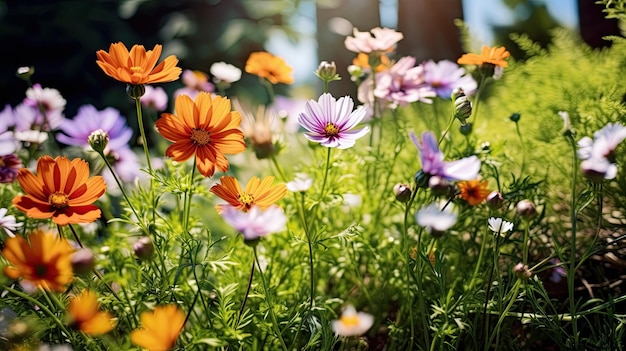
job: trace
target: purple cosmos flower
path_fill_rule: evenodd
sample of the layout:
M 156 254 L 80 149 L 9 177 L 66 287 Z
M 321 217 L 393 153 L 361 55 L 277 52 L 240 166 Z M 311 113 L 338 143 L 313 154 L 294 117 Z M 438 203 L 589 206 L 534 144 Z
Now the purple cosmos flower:
M 168 101 L 168 97 L 166 91 L 161 87 L 154 87 L 150 85 L 145 85 L 145 91 L 144 95 L 140 98 L 141 104 L 147 108 L 158 111 L 164 111 L 167 107 Z
M 595 178 L 614 179 L 617 173 L 617 166 L 615 163 L 615 151 L 617 147 L 626 137 L 626 127 L 619 123 L 608 123 L 606 126 L 594 133 L 594 138 L 586 137 L 582 138 L 578 143 L 579 148 L 577 153 L 579 158 L 582 159 L 581 166 L 583 172 L 587 177 Z
M 427 103 L 432 103 L 431 98 L 436 96 L 436 94 L 429 85 L 425 84 L 424 77 L 424 71 L 422 66 L 415 66 L 416 58 L 407 56 L 402 58 L 388 70 L 381 72 L 376 75 L 376 86 L 374 92 L 374 96 L 386 100 L 391 104 L 391 108 L 395 108 L 398 106 L 405 107 L 414 102 L 419 101 Z
M 248 212 L 241 211 L 230 205 L 222 205 L 222 211 L 221 215 L 224 220 L 237 231 L 242 233 L 246 241 L 254 240 L 272 233 L 279 232 L 285 229 L 287 219 L 281 207 L 273 205 L 265 210 L 261 210 L 258 206 L 252 206 Z
M 298 119 L 298 123 L 309 132 L 304 133 L 305 137 L 311 141 L 317 142 L 326 147 L 335 147 L 339 149 L 344 149 L 349 148 L 355 145 L 355 141 L 369 132 L 369 127 L 367 126 L 357 130 L 352 130 L 365 116 L 366 112 L 364 108 L 360 107 L 353 111 L 354 101 L 348 96 L 337 99 L 327 92 L 320 96 L 319 101 L 309 100 L 306 105 L 304 113 L 300 113 Z
M 85 105 L 80 107 L 76 116 L 72 119 L 65 119 L 62 124 L 60 129 L 64 134 L 57 134 L 57 140 L 68 145 L 79 146 L 89 148 L 88 139 L 92 132 L 100 129 L 108 133 L 109 139 L 105 154 L 110 150 L 117 150 L 126 147 L 131 138 L 133 133 L 132 129 L 127 126 L 125 120 L 116 109 L 109 107 L 99 112 L 93 105 Z
M 0 156 L 0 183 L 10 183 L 14 181 L 17 175 L 19 169 L 23 168 L 21 160 L 14 154 L 10 154 L 6 155 Z
M 354 52 L 361 53 L 385 52 L 392 48 L 395 44 L 403 38 L 403 34 L 392 29 L 376 27 L 369 32 L 359 32 L 357 28 L 353 28 L 353 37 L 347 36 L 344 42 L 347 49 Z
M 454 62 L 449 60 L 442 60 L 436 63 L 435 61 L 431 60 L 421 63 L 424 71 L 424 81 L 433 89 L 439 97 L 449 99 L 454 88 L 462 88 L 466 95 L 473 95 L 477 89 L 477 83 L 470 74 L 466 74 L 466 70 L 458 65 Z
M 13 111 L 10 105 L 6 105 L 4 109 L 0 113 L 0 155 L 7 155 L 15 152 L 18 146 L 18 144 L 14 137 L 14 133 L 9 129 L 14 126 L 13 115 Z
M 437 141 L 433 133 L 429 131 L 425 131 L 422 135 L 421 143 L 413 132 L 410 133 L 410 138 L 417 147 L 420 155 L 420 159 L 422 167 L 422 171 L 426 174 L 432 176 L 438 176 L 450 180 L 470 180 L 477 179 L 481 164 L 479 159 L 474 155 L 455 161 L 444 161 L 444 155 L 439 149 Z
M 115 150 L 111 150 L 107 155 L 115 171 L 122 183 L 128 184 L 132 184 L 139 178 L 146 177 L 145 173 L 141 172 L 138 157 L 127 145 L 123 147 Z M 116 196 L 121 195 L 121 190 L 119 189 L 115 180 L 108 168 L 106 168 L 102 171 L 102 175 L 107 185 L 107 191 L 111 194 Z

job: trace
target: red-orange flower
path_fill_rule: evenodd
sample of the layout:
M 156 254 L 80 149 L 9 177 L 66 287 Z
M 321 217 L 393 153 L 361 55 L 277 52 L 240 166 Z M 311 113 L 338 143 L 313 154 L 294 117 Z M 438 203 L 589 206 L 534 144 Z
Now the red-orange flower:
M 291 84 L 295 81 L 292 75 L 292 68 L 286 64 L 286 63 L 283 59 L 268 52 L 252 52 L 246 62 L 245 69 L 246 72 L 266 79 L 273 84 L 282 83 L 287 84 Z
M 510 54 L 505 47 L 495 47 L 483 46 L 482 51 L 480 55 L 472 53 L 467 53 L 463 55 L 457 61 L 458 64 L 481 65 L 486 64 L 490 64 L 502 67 L 508 67 L 508 63 L 504 60 L 510 56 Z
M 2 250 L 2 254 L 10 264 L 4 268 L 4 274 L 11 279 L 22 277 L 21 285 L 25 290 L 30 292 L 38 288 L 62 292 L 73 279 L 71 260 L 72 248 L 66 239 L 60 238 L 55 234 L 38 230 L 30 235 L 28 241 L 20 236 L 8 238 Z
M 235 111 L 231 111 L 230 99 L 219 96 L 212 97 L 210 93 L 200 92 L 194 102 L 188 95 L 179 95 L 175 101 L 175 114 L 163 113 L 161 118 L 156 121 L 157 130 L 164 138 L 175 143 L 167 148 L 166 155 L 179 162 L 187 160 L 195 155 L 197 168 L 202 175 L 210 177 L 214 174 L 216 169 L 225 173 L 229 168 L 229 164 L 224 154 L 236 154 L 244 151 L 246 147 L 243 134 L 239 127 L 241 120 L 241 115 Z
M 113 329 L 115 321 L 111 313 L 100 310 L 100 307 L 95 293 L 85 288 L 80 294 L 71 299 L 67 309 L 71 320 L 71 325 L 89 335 L 98 336 L 106 333 Z
M 122 42 L 110 44 L 109 52 L 102 50 L 96 52 L 98 60 L 96 62 L 107 75 L 119 81 L 130 84 L 135 85 L 170 82 L 178 79 L 181 73 L 181 68 L 177 67 L 178 60 L 174 55 L 170 55 L 157 65 L 157 63 L 162 51 L 162 46 L 158 44 L 154 46 L 153 50 L 146 51 L 144 45 L 134 45 L 129 52 L 127 48 Z
M 228 176 L 223 176 L 220 180 L 221 184 L 217 184 L 211 187 L 210 191 L 224 200 L 234 207 L 243 211 L 248 211 L 254 205 L 258 206 L 263 211 L 281 199 L 286 195 L 287 191 L 286 185 L 282 183 L 273 185 L 274 177 L 270 176 L 265 177 L 262 181 L 257 177 L 252 177 L 242 192 L 242 190 L 236 178 Z M 221 212 L 221 204 L 216 205 L 218 212 Z
M 62 156 L 54 158 L 46 155 L 39 158 L 37 165 L 37 175 L 32 174 L 30 170 L 23 168 L 18 171 L 17 179 L 26 195 L 16 196 L 13 200 L 13 204 L 31 218 L 40 219 L 46 219 L 51 218 L 57 225 L 64 225 L 76 223 L 86 223 L 93 222 L 101 216 L 101 210 L 92 204 L 106 192 L 106 184 L 101 176 L 96 176 L 89 178 L 89 167 L 87 162 L 79 158 L 71 160 Z
M 472 206 L 478 205 L 484 201 L 491 192 L 488 188 L 488 182 L 484 180 L 471 180 L 467 181 L 461 181 L 456 184 L 460 190 L 460 197 Z
M 141 315 L 142 328 L 132 331 L 130 335 L 132 343 L 151 351 L 165 351 L 170 349 L 175 345 L 179 335 L 184 325 L 185 318 L 185 314 L 174 305 L 166 305 L 164 306 L 157 306 L 153 312 L 143 312 Z

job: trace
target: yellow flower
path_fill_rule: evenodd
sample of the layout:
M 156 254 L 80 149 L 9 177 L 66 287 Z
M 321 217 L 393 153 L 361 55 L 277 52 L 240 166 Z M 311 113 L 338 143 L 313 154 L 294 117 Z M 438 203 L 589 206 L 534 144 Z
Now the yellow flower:
M 223 176 L 220 180 L 221 184 L 217 184 L 211 187 L 210 191 L 221 198 L 226 201 L 232 206 L 243 211 L 248 211 L 253 205 L 257 205 L 261 210 L 265 210 L 273 204 L 281 199 L 286 195 L 287 189 L 285 184 L 280 184 L 272 185 L 274 178 L 273 176 L 267 176 L 262 181 L 257 177 L 252 177 L 243 191 L 235 177 Z M 216 208 L 221 214 L 221 205 L 217 204 Z
M 283 59 L 268 52 L 252 52 L 246 62 L 245 69 L 246 72 L 266 79 L 273 84 L 281 83 L 288 84 L 292 84 L 294 81 L 292 74 L 292 68 L 286 64 L 286 63 Z
M 491 192 L 488 188 L 488 182 L 479 180 L 472 180 L 468 181 L 460 181 L 457 185 L 460 190 L 460 197 L 472 206 L 478 205 L 484 201 Z
M 164 306 L 157 306 L 153 312 L 148 311 L 141 314 L 141 320 L 142 328 L 132 331 L 130 335 L 132 343 L 151 351 L 165 351 L 170 349 L 174 346 L 183 327 L 185 319 L 185 314 L 174 305 L 166 305 Z
M 122 42 L 110 44 L 109 52 L 102 50 L 96 52 L 98 60 L 96 62 L 107 75 L 121 82 L 133 85 L 139 85 L 157 83 L 170 82 L 178 79 L 181 73 L 181 68 L 177 67 L 178 60 L 174 55 L 170 55 L 157 65 L 156 65 L 162 51 L 162 46 L 158 44 L 154 46 L 153 50 L 146 51 L 143 45 L 134 45 L 129 52 L 127 48 Z
M 472 53 L 467 53 L 457 60 L 458 64 L 480 65 L 487 64 L 491 64 L 497 66 L 503 67 L 508 67 L 508 63 L 504 60 L 510 56 L 510 54 L 505 47 L 495 47 L 483 46 L 482 51 L 480 55 Z
M 20 236 L 8 238 L 1 253 L 10 263 L 4 270 L 4 274 L 13 280 L 22 277 L 21 285 L 27 291 L 32 292 L 39 288 L 63 292 L 68 284 L 72 281 L 73 277 L 71 262 L 71 255 L 73 250 L 68 241 L 52 233 L 39 230 L 31 234 L 28 241 Z
M 109 312 L 101 311 L 95 293 L 85 288 L 80 294 L 70 300 L 68 310 L 71 320 L 71 325 L 89 335 L 98 336 L 106 333 L 113 329 L 115 322 L 112 315 Z

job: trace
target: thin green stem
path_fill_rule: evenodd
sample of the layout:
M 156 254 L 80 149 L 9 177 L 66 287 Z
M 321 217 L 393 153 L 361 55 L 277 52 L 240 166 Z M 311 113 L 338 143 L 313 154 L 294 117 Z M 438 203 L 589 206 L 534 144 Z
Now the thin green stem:
M 138 213 L 132 204 L 127 194 L 123 185 L 120 181 L 118 176 L 108 159 L 103 152 L 98 152 L 98 153 L 104 161 L 107 167 L 113 176 L 126 202 L 139 222 L 141 223 L 142 230 L 147 231 L 147 229 L 144 224 L 141 217 L 138 214 Z
M 194 181 L 196 166 L 196 157 L 193 158 L 193 163 L 189 185 L 190 186 L 186 189 L 185 196 L 183 206 L 183 221 L 184 225 L 183 228 L 183 232 L 190 236 L 191 238 L 191 234 L 189 232 L 189 221 L 191 204 L 191 200 L 193 195 L 194 185 Z
M 268 305 L 269 314 L 272 321 L 272 327 L 274 331 L 282 346 L 283 350 L 288 351 L 286 344 L 283 338 L 276 318 L 270 290 L 261 267 L 256 248 L 256 246 L 253 247 L 254 258 L 258 268 L 259 274 L 261 278 L 264 290 L 265 296 L 266 301 Z
M 314 307 L 315 295 L 315 279 L 314 260 L 313 241 L 312 236 L 308 228 L 308 224 L 304 215 L 305 201 L 305 193 L 301 193 L 301 197 L 302 219 L 305 231 L 307 238 L 308 247 L 309 251 L 309 257 L 310 279 L 310 303 L 309 307 L 311 311 Z
M 409 287 L 412 274 L 411 265 L 410 247 L 409 243 L 408 226 L 408 215 L 411 203 L 410 200 L 405 206 L 402 237 L 401 238 L 404 251 L 406 270 L 406 283 Z M 409 351 L 411 351 L 413 348 L 415 337 L 415 332 L 413 312 L 413 294 L 411 293 L 411 289 L 407 289 L 407 293 L 409 294 L 409 317 L 410 331 L 411 335 L 410 338 Z M 419 252 L 419 246 L 417 249 L 416 258 Z
M 449 131 L 453 124 L 455 119 L 454 112 L 453 113 L 447 125 L 438 142 L 438 146 L 440 146 L 443 141 L 449 132 Z
M 4 286 L 4 290 L 30 302 L 30 303 L 39 307 L 41 311 L 42 311 L 52 319 L 58 326 L 67 336 L 71 340 L 73 340 L 73 337 L 61 320 L 44 304 L 39 301 L 31 296 L 23 292 L 14 289 L 8 286 Z M 46 294 L 46 299 L 50 300 L 49 298 Z
M 275 156 L 275 154 L 272 154 L 271 159 L 272 164 L 273 164 L 277 171 L 283 181 L 287 181 L 287 179 L 282 169 Z
M 251 290 L 255 268 L 255 262 L 253 259 L 250 272 L 247 288 L 241 305 L 239 311 L 236 322 L 236 328 L 238 328 L 240 320 L 244 312 L 245 307 L 249 294 Z
M 329 147 L 327 153 L 326 163 L 324 176 L 321 189 L 320 195 L 320 199 L 321 201 L 324 197 L 324 193 L 330 167 L 331 152 L 332 148 Z
M 574 287 L 577 265 L 576 267 L 577 222 L 577 215 L 576 204 L 577 200 L 576 189 L 576 183 L 578 167 L 577 148 L 576 142 L 571 134 L 566 135 L 572 149 L 572 172 L 570 214 L 571 230 L 571 236 L 569 264 L 569 269 L 567 273 L 568 298 L 569 300 L 570 314 L 572 318 L 572 329 L 574 341 L 574 349 L 578 349 L 579 344 L 578 327 L 577 323 L 576 306 L 574 291 Z
M 499 336 L 499 329 L 501 325 L 504 320 L 508 315 L 508 313 L 512 307 L 516 300 L 520 288 L 522 284 L 522 279 L 518 279 L 515 283 L 510 295 L 509 302 L 505 308 L 502 312 L 495 327 L 493 332 L 487 342 L 484 346 L 486 350 L 490 349 L 489 345 L 490 346 L 496 336 Z
M 148 146 L 146 134 L 144 129 L 144 125 L 142 112 L 140 98 L 135 98 L 136 111 L 138 120 L 138 126 L 142 140 L 142 144 L 144 151 L 150 175 L 153 173 Z
M 264 78 L 260 78 L 261 83 L 266 89 L 268 93 L 269 102 L 268 105 L 274 102 L 275 98 L 274 90 L 273 89 L 273 84 L 266 79 Z
M 522 134 L 519 127 L 519 121 L 515 122 L 517 135 L 520 141 L 522 154 L 522 163 L 520 169 L 520 179 L 522 178 L 521 177 L 524 173 L 526 161 L 526 148 L 524 143 L 523 140 Z
M 478 110 L 481 93 L 483 92 L 484 88 L 484 86 L 488 77 L 483 73 L 485 72 L 481 72 L 481 78 L 480 83 L 477 90 L 476 97 L 474 101 L 472 112 L 472 116 L 474 117 L 472 121 L 475 127 L 479 127 L 477 123 Z

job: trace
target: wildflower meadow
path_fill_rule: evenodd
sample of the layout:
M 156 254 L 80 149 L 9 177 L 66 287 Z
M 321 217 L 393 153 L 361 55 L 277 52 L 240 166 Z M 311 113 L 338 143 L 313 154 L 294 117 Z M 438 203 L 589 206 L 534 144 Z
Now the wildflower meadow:
M 38 82 L 37 67 L 16 67 L 15 87 L 24 87 L 23 103 L 5 105 L 0 112 L 0 350 L 623 350 L 626 318 L 626 102 L 626 39 L 612 36 L 610 48 L 592 49 L 567 30 L 553 30 L 551 45 L 543 47 L 522 33 L 511 37 L 528 58 L 516 60 L 507 47 L 484 45 L 453 60 L 423 61 L 395 52 L 405 34 L 389 27 L 355 28 L 339 48 L 354 54 L 354 62 L 344 71 L 322 57 L 314 74 L 323 88 L 319 94 L 303 98 L 283 94 L 294 81 L 294 70 L 287 60 L 265 49 L 251 53 L 242 67 L 215 61 L 206 72 L 194 67 L 182 67 L 176 55 L 165 55 L 162 44 L 117 41 L 104 43 L 92 56 L 103 77 L 115 81 L 134 114 L 124 116 L 114 107 L 85 104 L 73 115 L 66 114 L 64 92 Z M 248 75 L 269 101 L 260 105 L 230 92 Z M 354 83 L 354 97 L 333 95 L 331 86 L 340 79 Z M 625 2 L 605 1 L 607 17 L 626 19 Z M 181 81 L 184 87 L 170 94 L 162 87 Z M 459 31 L 467 37 L 467 28 L 459 23 Z

